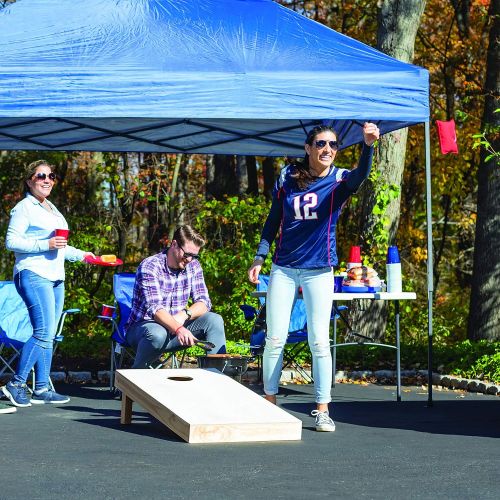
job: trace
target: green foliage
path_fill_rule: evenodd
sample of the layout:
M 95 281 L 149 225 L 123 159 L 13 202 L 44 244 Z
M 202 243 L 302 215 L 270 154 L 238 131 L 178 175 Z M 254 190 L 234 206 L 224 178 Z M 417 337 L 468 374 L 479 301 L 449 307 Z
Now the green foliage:
M 500 382 L 500 342 L 490 342 L 486 341 L 472 342 L 466 340 L 458 343 L 448 345 L 442 344 L 433 346 L 433 359 L 434 363 L 433 370 L 443 374 L 451 374 L 467 378 L 474 378 L 496 382 Z M 376 370 L 396 368 L 396 360 L 395 351 L 374 346 L 354 346 L 338 348 L 337 353 L 337 369 L 346 371 L 360 369 Z M 401 362 L 403 369 L 427 369 L 428 347 L 426 342 L 403 342 L 401 346 Z
M 236 341 L 232 340 L 228 340 L 226 344 L 226 350 L 228 354 L 238 355 L 245 356 L 251 356 L 248 340 L 240 339 Z M 186 356 L 191 357 L 204 356 L 205 352 L 202 348 L 195 346 L 186 349 Z
M 112 280 L 113 272 L 111 268 L 90 266 L 83 263 L 67 263 L 66 264 L 66 285 L 65 308 L 78 308 L 81 312 L 73 317 L 68 318 L 65 328 L 65 340 L 60 347 L 61 354 L 72 357 L 102 359 L 109 357 L 109 344 L 110 330 L 109 325 L 102 323 L 97 317 L 103 304 L 113 304 Z M 116 247 L 110 235 L 110 229 L 104 220 L 102 222 L 82 216 L 68 218 L 69 225 L 72 229 L 70 236 L 70 243 L 80 249 L 93 252 L 98 255 L 108 253 L 116 253 Z
M 444 349 L 438 347 L 437 352 L 441 355 L 438 359 L 443 366 L 443 372 L 458 375 L 467 378 L 473 378 L 484 379 L 497 382 L 500 382 L 500 342 L 491 342 L 483 340 L 476 342 L 466 340 Z
M 373 167 L 369 177 L 374 189 L 375 195 L 375 202 L 372 210 L 373 222 L 369 237 L 366 242 L 367 251 L 370 248 L 370 256 L 373 261 L 378 261 L 384 257 L 389 243 L 389 229 L 390 221 L 386 214 L 387 208 L 391 202 L 399 197 L 401 191 L 399 185 L 391 184 L 382 181 L 381 172 Z
M 80 308 L 80 313 L 67 319 L 65 327 L 65 340 L 60 346 L 60 352 L 68 356 L 85 358 L 92 357 L 97 359 L 109 357 L 109 343 L 110 329 L 97 318 L 103 303 L 113 304 L 112 283 L 112 270 L 108 268 L 93 267 L 85 263 L 66 263 L 66 285 L 65 308 Z M 85 251 L 91 251 L 96 254 L 115 253 L 115 247 L 109 237 L 109 228 L 105 222 L 101 222 L 84 216 L 68 217 L 68 223 L 71 228 L 70 239 L 70 244 Z
M 269 203 L 263 196 L 242 198 L 232 197 L 222 200 L 211 200 L 204 203 L 193 223 L 194 227 L 204 235 L 210 235 L 206 246 L 203 251 L 201 260 L 214 311 L 222 315 L 225 321 L 226 338 L 234 340 L 248 334 L 250 327 L 239 308 L 242 303 L 251 303 L 257 305 L 257 300 L 249 296 L 256 287 L 248 282 L 247 271 L 251 264 L 260 238 L 260 233 L 269 209 Z M 268 268 L 264 267 L 262 273 L 268 272 Z
M 500 131 L 500 127 L 488 124 L 485 131 L 472 135 L 474 142 L 471 148 L 476 149 L 482 147 L 488 153 L 484 161 L 487 162 L 494 158 L 500 161 L 500 151 L 496 151 L 487 136 L 489 135 L 493 136 L 497 135 Z M 500 113 L 500 107 L 493 112 L 496 113 Z

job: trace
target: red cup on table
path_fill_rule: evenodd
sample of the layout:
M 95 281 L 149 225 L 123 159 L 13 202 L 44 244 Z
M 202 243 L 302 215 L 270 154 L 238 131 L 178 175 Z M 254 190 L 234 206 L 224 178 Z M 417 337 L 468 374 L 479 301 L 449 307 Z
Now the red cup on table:
M 58 237 L 63 237 L 67 240 L 68 240 L 70 231 L 68 230 L 70 229 L 56 229 L 55 232 L 55 236 Z
M 361 251 L 360 246 L 351 246 L 349 254 L 349 257 L 348 262 L 351 263 L 357 263 L 361 264 Z
M 100 315 L 102 316 L 112 318 L 116 308 L 113 306 L 112 306 L 104 304 L 103 303 L 101 313 Z

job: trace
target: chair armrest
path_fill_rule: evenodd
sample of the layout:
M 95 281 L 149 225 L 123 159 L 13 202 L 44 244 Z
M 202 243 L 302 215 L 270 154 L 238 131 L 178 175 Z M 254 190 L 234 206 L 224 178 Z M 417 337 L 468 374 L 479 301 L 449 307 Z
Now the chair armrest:
M 244 314 L 244 316 L 246 320 L 250 320 L 254 319 L 257 315 L 257 310 L 255 307 L 245 304 L 243 304 L 239 306 L 240 310 L 242 310 Z
M 66 316 L 69 314 L 69 315 L 76 314 L 81 312 L 81 310 L 77 308 L 71 308 L 73 309 L 69 309 L 63 310 L 59 323 L 55 338 L 55 340 L 59 342 L 62 341 L 63 337 L 62 332 Z
M 77 308 L 73 308 L 71 309 L 67 309 L 62 312 L 68 314 L 73 314 L 80 313 L 81 311 L 81 310 Z

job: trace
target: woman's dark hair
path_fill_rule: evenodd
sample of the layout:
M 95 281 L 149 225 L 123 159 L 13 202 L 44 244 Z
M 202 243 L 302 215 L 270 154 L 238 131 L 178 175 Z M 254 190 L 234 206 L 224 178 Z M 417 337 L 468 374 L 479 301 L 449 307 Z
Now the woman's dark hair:
M 36 160 L 25 167 L 23 174 L 23 190 L 25 194 L 31 191 L 30 190 L 27 181 L 31 179 L 36 172 L 37 168 L 44 165 L 50 168 L 53 173 L 54 171 L 54 166 L 49 163 L 48 161 L 44 160 Z
M 201 248 L 205 245 L 205 241 L 201 235 L 197 232 L 189 225 L 178 226 L 173 235 L 173 238 L 179 245 L 184 246 L 187 241 L 194 243 L 197 246 Z
M 310 173 L 309 166 L 309 156 L 306 152 L 303 161 L 296 161 L 291 165 L 292 169 L 291 176 L 295 181 L 299 189 L 306 189 L 316 178 Z M 331 132 L 337 136 L 336 132 L 331 126 L 323 125 L 318 125 L 309 130 L 305 142 L 305 144 L 312 146 L 316 136 L 323 132 Z

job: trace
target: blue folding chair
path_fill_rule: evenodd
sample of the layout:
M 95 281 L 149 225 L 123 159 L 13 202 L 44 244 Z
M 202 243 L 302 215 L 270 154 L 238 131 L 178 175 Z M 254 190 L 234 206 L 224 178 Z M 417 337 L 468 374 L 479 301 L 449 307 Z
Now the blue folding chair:
M 32 335 L 33 331 L 26 306 L 24 302 L 18 293 L 12 281 L 0 281 L 0 376 L 7 373 L 14 374 L 15 370 L 13 364 L 19 360 L 22 348 Z M 59 321 L 54 342 L 54 353 L 59 343 L 64 339 L 62 332 L 66 316 L 80 312 L 80 309 L 67 309 L 62 312 L 61 317 Z M 32 374 L 32 386 L 35 387 L 35 374 L 33 369 Z M 49 383 L 53 391 L 54 389 L 52 382 L 49 377 Z
M 308 347 L 307 336 L 306 308 L 303 300 L 298 299 L 294 303 L 291 314 L 286 345 L 283 356 L 283 369 L 290 367 L 294 368 L 305 381 L 313 381 L 312 377 L 301 365 L 298 358 L 304 349 Z M 240 308 L 244 313 L 247 320 L 255 320 L 250 335 L 250 349 L 253 355 L 257 357 L 258 361 L 259 372 L 261 375 L 261 358 L 264 348 L 267 329 L 266 320 L 265 297 L 259 297 L 260 306 L 257 310 L 255 307 L 247 305 L 241 305 Z M 263 292 L 267 291 L 269 280 L 269 275 L 260 275 L 259 278 L 260 283 L 257 284 L 257 292 Z
M 112 326 L 111 339 L 110 372 L 110 390 L 114 391 L 115 388 L 114 383 L 116 370 L 121 369 L 126 361 L 133 362 L 135 354 L 131 346 L 127 343 L 125 327 L 131 312 L 134 286 L 136 277 L 136 273 L 115 273 L 113 279 L 113 290 L 116 309 L 111 317 L 99 315 L 98 317 L 105 322 L 110 322 Z M 184 352 L 180 364 L 175 355 L 176 352 L 187 349 L 183 345 L 173 349 L 165 351 L 160 359 L 148 368 L 163 368 L 170 360 L 173 368 L 177 368 L 181 366 L 184 359 Z

